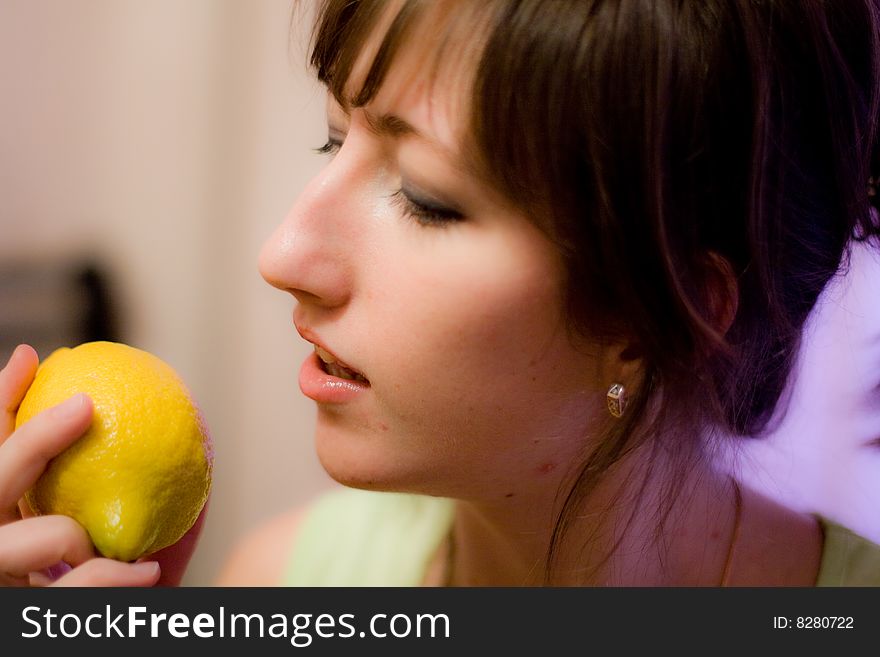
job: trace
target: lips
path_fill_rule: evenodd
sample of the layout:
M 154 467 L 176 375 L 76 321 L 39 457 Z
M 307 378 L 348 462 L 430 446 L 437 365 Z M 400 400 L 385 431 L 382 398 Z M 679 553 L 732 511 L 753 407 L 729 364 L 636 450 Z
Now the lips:
M 322 339 L 303 322 L 294 309 L 293 323 L 303 340 L 313 343 L 314 353 L 307 358 L 300 373 L 300 387 L 307 396 L 316 401 L 345 401 L 352 395 L 370 389 L 370 381 L 361 371 L 345 362 L 327 348 Z
M 362 383 L 369 384 L 368 380 L 362 373 L 339 360 L 336 356 L 315 343 L 314 348 L 319 359 L 321 368 L 328 374 L 343 379 Z

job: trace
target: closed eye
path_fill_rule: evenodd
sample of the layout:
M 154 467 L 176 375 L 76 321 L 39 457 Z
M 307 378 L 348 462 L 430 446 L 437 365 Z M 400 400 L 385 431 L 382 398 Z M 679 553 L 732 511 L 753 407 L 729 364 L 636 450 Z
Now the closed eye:
M 323 155 L 330 154 L 334 154 L 338 152 L 342 145 L 342 141 L 334 138 L 328 138 L 327 142 L 321 146 L 313 149 L 315 153 Z
M 444 227 L 464 219 L 464 215 L 459 211 L 445 206 L 435 201 L 419 197 L 411 191 L 402 188 L 390 196 L 392 200 L 403 209 L 404 213 L 422 225 Z

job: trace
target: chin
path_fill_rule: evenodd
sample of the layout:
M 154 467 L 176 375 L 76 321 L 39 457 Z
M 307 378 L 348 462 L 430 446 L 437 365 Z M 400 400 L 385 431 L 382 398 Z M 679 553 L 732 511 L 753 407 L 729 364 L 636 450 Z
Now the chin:
M 413 493 L 442 496 L 447 494 L 448 478 L 438 475 L 436 456 L 426 455 L 430 462 L 418 459 L 418 450 L 402 445 L 386 432 L 375 433 L 365 429 L 353 429 L 319 421 L 315 437 L 315 448 L 320 464 L 330 477 L 344 486 L 366 490 Z
M 366 427 L 347 427 L 335 422 L 320 418 L 316 429 L 315 440 L 316 453 L 321 465 L 330 477 L 339 483 L 349 487 L 370 490 L 397 490 L 394 482 L 398 478 L 395 473 L 393 453 L 390 442 Z

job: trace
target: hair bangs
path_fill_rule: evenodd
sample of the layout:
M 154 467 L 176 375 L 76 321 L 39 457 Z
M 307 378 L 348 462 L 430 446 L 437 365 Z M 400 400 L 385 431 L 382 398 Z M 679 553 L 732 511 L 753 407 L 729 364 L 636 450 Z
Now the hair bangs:
M 428 46 L 421 54 L 429 56 L 430 80 L 436 80 L 442 68 L 470 81 L 489 35 L 486 25 L 494 3 L 436 3 L 429 0 L 404 0 L 396 9 L 383 0 L 365 0 L 342 2 L 335 0 L 325 0 L 319 9 L 313 35 L 310 61 L 318 78 L 343 107 L 361 107 L 369 103 L 379 91 L 395 61 L 406 48 L 415 44 Z M 356 82 L 352 78 L 356 64 L 361 56 L 368 57 L 369 65 Z M 370 35 L 383 34 L 381 41 L 370 43 Z M 350 90 L 351 83 L 357 84 Z

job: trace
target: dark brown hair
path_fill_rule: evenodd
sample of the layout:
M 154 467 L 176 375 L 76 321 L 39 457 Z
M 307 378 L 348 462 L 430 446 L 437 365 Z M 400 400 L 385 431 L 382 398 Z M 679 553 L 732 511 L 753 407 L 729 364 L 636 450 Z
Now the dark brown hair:
M 374 0 L 324 0 L 318 16 L 311 60 L 319 77 L 345 106 L 363 106 L 375 95 L 402 44 L 428 8 L 449 7 L 446 31 L 436 30 L 439 45 L 469 24 L 480 49 L 473 80 L 469 124 L 485 176 L 507 197 L 546 222 L 568 265 L 567 300 L 572 326 L 590 336 L 629 336 L 643 364 L 640 385 L 624 419 L 610 425 L 600 443 L 583 456 L 557 524 L 558 533 L 605 469 L 649 437 L 678 454 L 682 468 L 702 455 L 703 437 L 713 433 L 756 435 L 764 429 L 784 390 L 805 319 L 825 285 L 846 260 L 848 240 L 878 234 L 869 206 L 868 179 L 880 172 L 877 134 L 880 98 L 880 0 L 480 0 L 439 3 L 411 0 L 403 2 L 357 91 L 345 96 L 352 66 L 387 3 Z

